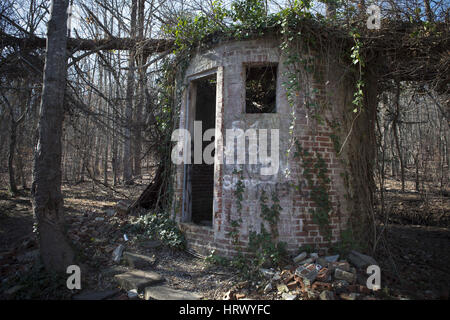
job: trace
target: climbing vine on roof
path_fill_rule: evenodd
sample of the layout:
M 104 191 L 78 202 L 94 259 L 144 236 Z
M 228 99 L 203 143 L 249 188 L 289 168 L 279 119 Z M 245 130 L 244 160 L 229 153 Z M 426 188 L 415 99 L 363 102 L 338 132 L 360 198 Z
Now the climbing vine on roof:
M 194 51 L 228 40 L 244 40 L 270 34 L 280 35 L 281 30 L 287 29 L 301 33 L 301 36 L 291 36 L 289 40 L 295 40 L 299 37 L 306 38 L 310 45 L 319 48 L 322 43 L 338 43 L 343 46 L 343 51 L 350 65 L 355 57 L 379 70 L 380 80 L 387 83 L 396 78 L 400 81 L 421 81 L 428 82 L 443 90 L 448 82 L 448 71 L 450 60 L 448 53 L 449 41 L 449 23 L 440 21 L 433 22 L 420 20 L 415 17 L 401 20 L 383 20 L 381 30 L 371 30 L 367 28 L 367 16 L 358 14 L 357 10 L 350 8 L 346 11 L 338 10 L 337 14 L 327 18 L 312 10 L 312 0 L 293 0 L 290 7 L 280 9 L 277 13 L 269 13 L 263 0 L 234 0 L 228 8 L 222 0 L 215 0 L 209 13 L 192 14 L 188 13 L 181 14 L 176 23 L 162 27 L 166 36 L 174 39 L 174 53 L 181 59 L 188 59 Z M 357 94 L 355 102 L 358 106 L 361 95 Z M 338 9 L 341 1 L 333 1 Z

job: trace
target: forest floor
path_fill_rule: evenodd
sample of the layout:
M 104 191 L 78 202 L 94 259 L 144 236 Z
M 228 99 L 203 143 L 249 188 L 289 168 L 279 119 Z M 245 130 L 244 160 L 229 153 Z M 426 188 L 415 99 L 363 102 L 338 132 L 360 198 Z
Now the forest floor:
M 207 299 L 222 299 L 231 288 L 235 288 L 251 299 L 279 299 L 277 293 L 264 294 L 239 278 L 237 271 L 210 263 L 185 251 L 168 248 L 164 245 L 156 247 L 149 246 L 132 235 L 128 235 L 129 241 L 124 240 L 125 226 L 134 218 L 112 213 L 118 201 L 136 198 L 148 183 L 148 179 L 144 179 L 129 188 L 117 187 L 115 191 L 89 182 L 63 186 L 64 200 L 69 228 L 68 233 L 76 252 L 82 263 L 82 292 L 112 290 L 118 291 L 111 299 L 128 299 L 126 291 L 117 290 L 117 283 L 113 279 L 113 275 L 128 270 L 127 265 L 114 263 L 111 258 L 113 250 L 120 244 L 124 245 L 126 251 L 143 254 L 156 258 L 152 270 L 162 275 L 170 287 L 198 293 Z M 450 197 L 437 193 L 429 193 L 426 198 L 413 191 L 409 183 L 406 192 L 402 192 L 398 181 L 392 179 L 387 181 L 385 195 L 387 216 L 381 217 L 382 223 L 377 227 L 386 231 L 374 256 L 381 268 L 383 293 L 377 298 L 384 299 L 406 298 L 413 299 L 447 299 L 450 285 Z M 79 292 L 67 289 L 65 278 L 54 278 L 44 272 L 37 258 L 38 254 L 33 227 L 33 221 L 29 191 L 23 191 L 22 195 L 12 198 L 3 186 L 0 191 L 0 299 L 70 299 Z
M 450 279 L 450 193 L 448 188 L 442 193 L 436 185 L 425 193 L 415 192 L 413 181 L 406 181 L 405 192 L 401 192 L 401 181 L 393 179 L 388 179 L 385 184 L 385 214 L 380 218 L 379 230 L 385 230 L 385 234 L 377 249 L 375 257 L 379 263 L 387 286 L 400 290 L 412 298 L 421 299 L 435 299 L 442 298 L 449 299 Z

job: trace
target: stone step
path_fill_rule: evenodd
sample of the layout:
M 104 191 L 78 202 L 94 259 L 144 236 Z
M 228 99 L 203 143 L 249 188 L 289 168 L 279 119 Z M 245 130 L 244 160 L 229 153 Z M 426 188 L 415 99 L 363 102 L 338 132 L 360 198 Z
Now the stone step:
M 127 291 L 134 289 L 138 289 L 138 292 L 143 292 L 146 287 L 153 285 L 159 284 L 165 280 L 162 276 L 157 273 L 149 271 L 136 270 L 132 270 L 125 273 L 119 274 L 114 276 L 115 281 L 116 280 L 120 287 Z
M 149 241 L 144 241 L 139 244 L 142 247 L 146 249 L 153 249 L 158 248 L 162 246 L 162 242 L 158 240 L 147 240 Z
M 159 285 L 157 286 L 150 286 L 145 288 L 145 300 L 151 300 L 149 299 L 160 300 L 199 300 L 203 297 L 197 293 L 180 290 L 178 290 L 171 288 L 166 285 Z
M 128 268 L 124 266 L 118 265 L 114 265 L 116 266 L 112 266 L 101 271 L 102 275 L 106 277 L 112 277 L 118 274 L 128 272 Z
M 153 267 L 156 262 L 156 258 L 153 256 L 148 256 L 140 254 L 124 251 L 123 256 L 127 262 L 127 263 L 131 268 L 138 269 L 147 269 Z

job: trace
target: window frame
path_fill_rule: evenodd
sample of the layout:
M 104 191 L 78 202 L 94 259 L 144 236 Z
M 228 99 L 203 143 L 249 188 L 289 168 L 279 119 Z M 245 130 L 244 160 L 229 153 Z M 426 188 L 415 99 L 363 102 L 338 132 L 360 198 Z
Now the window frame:
M 243 97 L 244 95 L 243 104 L 243 113 L 247 115 L 267 115 L 274 114 L 278 113 L 278 92 L 279 70 L 279 62 L 247 62 L 242 64 L 243 70 Z M 275 91 L 274 96 L 275 94 L 275 106 L 273 112 L 247 112 L 247 73 L 249 68 L 262 68 L 264 67 L 273 68 L 275 72 L 275 81 L 274 85 Z

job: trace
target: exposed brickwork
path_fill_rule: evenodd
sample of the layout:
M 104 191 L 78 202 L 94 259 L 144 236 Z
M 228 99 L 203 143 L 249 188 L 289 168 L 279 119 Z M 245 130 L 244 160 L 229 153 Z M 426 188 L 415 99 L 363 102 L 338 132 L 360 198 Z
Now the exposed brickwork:
M 288 157 L 286 153 L 292 140 L 289 129 L 292 123 L 292 111 L 287 101 L 286 93 L 282 85 L 286 80 L 286 69 L 280 56 L 279 43 L 273 39 L 226 43 L 197 56 L 193 59 L 186 73 L 186 84 L 190 78 L 207 70 L 217 70 L 216 115 L 216 149 L 226 144 L 217 134 L 221 132 L 225 141 L 225 130 L 231 128 L 279 129 L 280 145 L 280 166 L 277 176 L 261 176 L 258 170 L 249 165 L 240 165 L 220 164 L 218 160 L 222 155 L 217 153 L 214 168 L 214 188 L 213 227 L 206 227 L 183 222 L 181 205 L 175 210 L 176 218 L 185 234 L 190 248 L 208 255 L 213 248 L 219 255 L 234 256 L 238 251 L 245 252 L 250 232 L 260 230 L 261 222 L 261 191 L 265 191 L 269 199 L 273 191 L 277 194 L 282 208 L 278 225 L 278 240 L 286 242 L 288 251 L 295 252 L 302 245 L 311 244 L 323 247 L 330 245 L 321 234 L 319 226 L 314 224 L 310 211 L 318 206 L 312 201 L 306 180 L 303 176 L 304 169 L 299 160 L 293 157 L 293 149 Z M 304 148 L 319 155 L 324 159 L 331 181 L 328 192 L 333 209 L 330 216 L 330 225 L 332 232 L 332 242 L 338 241 L 341 230 L 345 228 L 348 217 L 346 191 L 342 176 L 345 171 L 341 160 L 336 154 L 331 136 L 334 132 L 328 124 L 318 125 L 312 120 L 300 99 L 295 111 L 294 136 Z M 250 63 L 278 63 L 277 110 L 275 114 L 245 114 L 244 65 Z M 336 96 L 335 102 L 341 110 L 348 101 L 341 97 L 352 93 L 352 89 L 322 84 L 318 82 L 310 85 L 318 88 L 317 99 L 329 94 L 331 89 Z M 236 183 L 240 178 L 232 172 L 236 169 L 242 170 L 242 181 L 245 186 L 241 211 L 239 212 L 235 195 Z M 177 167 L 175 201 L 181 203 L 183 195 L 183 175 L 184 165 Z M 233 231 L 229 222 L 237 219 L 243 219 L 239 229 L 239 244 L 233 244 L 228 233 Z M 180 128 L 186 128 L 186 106 L 191 107 L 185 94 L 180 117 Z M 320 71 L 322 77 L 331 72 L 340 73 L 342 69 L 329 67 Z

